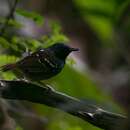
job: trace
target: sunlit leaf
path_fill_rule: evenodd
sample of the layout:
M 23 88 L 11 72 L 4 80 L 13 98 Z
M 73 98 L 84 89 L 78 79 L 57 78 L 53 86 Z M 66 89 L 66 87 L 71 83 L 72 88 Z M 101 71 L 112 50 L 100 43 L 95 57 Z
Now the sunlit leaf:
M 8 55 L 0 55 L 0 66 L 2 66 L 9 63 L 13 63 L 17 61 L 19 59 L 17 57 Z M 2 79 L 12 80 L 13 79 L 17 77 L 11 72 L 4 72 L 0 71 L 0 77 L 2 77 Z
M 18 127 L 17 125 L 16 130 L 23 130 L 23 128 L 19 126 Z
M 31 19 L 39 25 L 42 25 L 44 23 L 44 19 L 43 16 L 42 16 L 39 14 L 35 12 L 30 12 L 22 9 L 18 9 L 17 8 L 16 13 L 18 13 L 18 14 Z
M 50 21 L 49 24 L 51 28 L 53 34 L 57 34 L 58 32 L 58 35 L 61 31 L 61 26 L 59 22 L 55 21 Z
M 8 41 L 8 39 L 7 41 L 4 37 L 0 37 L 0 46 L 1 46 L 5 48 L 9 48 L 10 44 Z
M 8 63 L 12 63 L 16 62 L 19 58 L 15 56 L 7 55 L 2 55 L 1 53 L 0 58 L 0 64 L 1 66 Z
M 22 24 L 14 19 L 10 19 L 8 23 L 8 26 L 10 26 L 18 28 L 22 27 Z

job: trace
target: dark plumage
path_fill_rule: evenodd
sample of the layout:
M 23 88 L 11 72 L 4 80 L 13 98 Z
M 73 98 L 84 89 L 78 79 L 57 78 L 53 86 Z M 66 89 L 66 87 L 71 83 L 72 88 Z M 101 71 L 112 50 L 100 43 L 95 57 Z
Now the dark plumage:
M 41 49 L 33 53 L 17 62 L 13 64 L 8 64 L 3 66 L 2 69 L 4 71 L 14 70 L 16 69 L 20 71 L 26 77 L 32 80 L 34 80 L 36 81 L 48 79 L 60 73 L 64 66 L 66 57 L 73 51 L 77 51 L 79 49 L 68 47 L 70 46 L 60 43 L 58 43 L 44 49 Z

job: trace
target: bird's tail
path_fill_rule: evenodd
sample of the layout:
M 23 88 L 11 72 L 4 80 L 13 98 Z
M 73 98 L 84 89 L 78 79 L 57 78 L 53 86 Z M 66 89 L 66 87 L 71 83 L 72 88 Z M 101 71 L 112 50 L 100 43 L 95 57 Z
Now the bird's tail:
M 14 63 L 15 64 L 11 63 L 13 64 L 7 64 L 3 66 L 0 67 L 0 70 L 4 71 L 3 72 L 15 69 L 16 68 L 16 64 Z

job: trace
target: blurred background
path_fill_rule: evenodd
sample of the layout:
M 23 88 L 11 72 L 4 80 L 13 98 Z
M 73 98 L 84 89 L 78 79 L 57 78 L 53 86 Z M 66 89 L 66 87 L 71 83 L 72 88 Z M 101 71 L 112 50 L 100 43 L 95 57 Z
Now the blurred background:
M 33 51 L 41 47 L 47 46 L 56 42 L 65 42 L 71 46 L 80 48 L 80 52 L 74 53 L 67 58 L 67 63 L 63 71 L 57 76 L 44 83 L 52 85 L 56 90 L 78 98 L 91 104 L 96 105 L 104 109 L 109 111 L 126 115 L 129 113 L 129 103 L 130 99 L 129 90 L 129 83 L 130 49 L 130 44 L 129 46 L 130 38 L 129 36 L 130 32 L 130 19 L 129 14 L 130 8 L 130 4 L 129 0 L 27 0 L 19 0 L 16 10 L 13 16 L 13 20 L 8 23 L 8 28 L 4 29 L 4 35 L 0 37 L 0 65 L 5 65 L 3 64 L 17 61 L 22 55 L 26 49 Z M 82 120 L 55 109 L 43 105 L 20 101 L 9 101 L 1 99 L 0 111 L 4 114 L 0 117 L 3 121 L 0 121 L 1 128 L 13 129 L 20 130 L 91 130 L 100 130 L 100 129 Z M 14 2 L 13 0 L 0 0 L 0 4 L 1 28 L 3 28 L 4 18 L 6 18 L 10 12 L 10 8 Z M 11 72 L 5 73 L 0 72 L 0 77 L 3 79 L 15 79 L 16 77 Z

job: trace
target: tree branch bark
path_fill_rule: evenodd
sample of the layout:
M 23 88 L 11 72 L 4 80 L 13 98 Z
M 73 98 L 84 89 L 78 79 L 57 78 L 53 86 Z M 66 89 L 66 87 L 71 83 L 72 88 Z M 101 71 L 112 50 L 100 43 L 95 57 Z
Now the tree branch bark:
M 2 98 L 8 99 L 19 100 L 23 100 L 30 101 L 36 103 L 44 104 L 51 107 L 57 108 L 66 112 L 70 114 L 78 117 L 100 128 L 107 130 L 113 130 L 121 127 L 123 123 L 127 122 L 127 117 L 117 114 L 112 113 L 104 110 L 100 108 L 93 105 L 88 104 L 75 98 L 69 96 L 62 93 L 58 92 L 51 88 L 46 86 L 46 85 L 41 87 L 39 85 L 23 81 L 12 81 L 0 80 L 0 93 Z
M 9 20 L 13 18 L 14 16 L 14 12 L 15 12 L 18 1 L 19 0 L 14 0 L 14 3 L 12 7 L 10 5 L 10 12 L 6 18 L 5 22 L 2 27 L 0 33 L 0 35 L 4 34 L 6 29 L 8 26 Z

